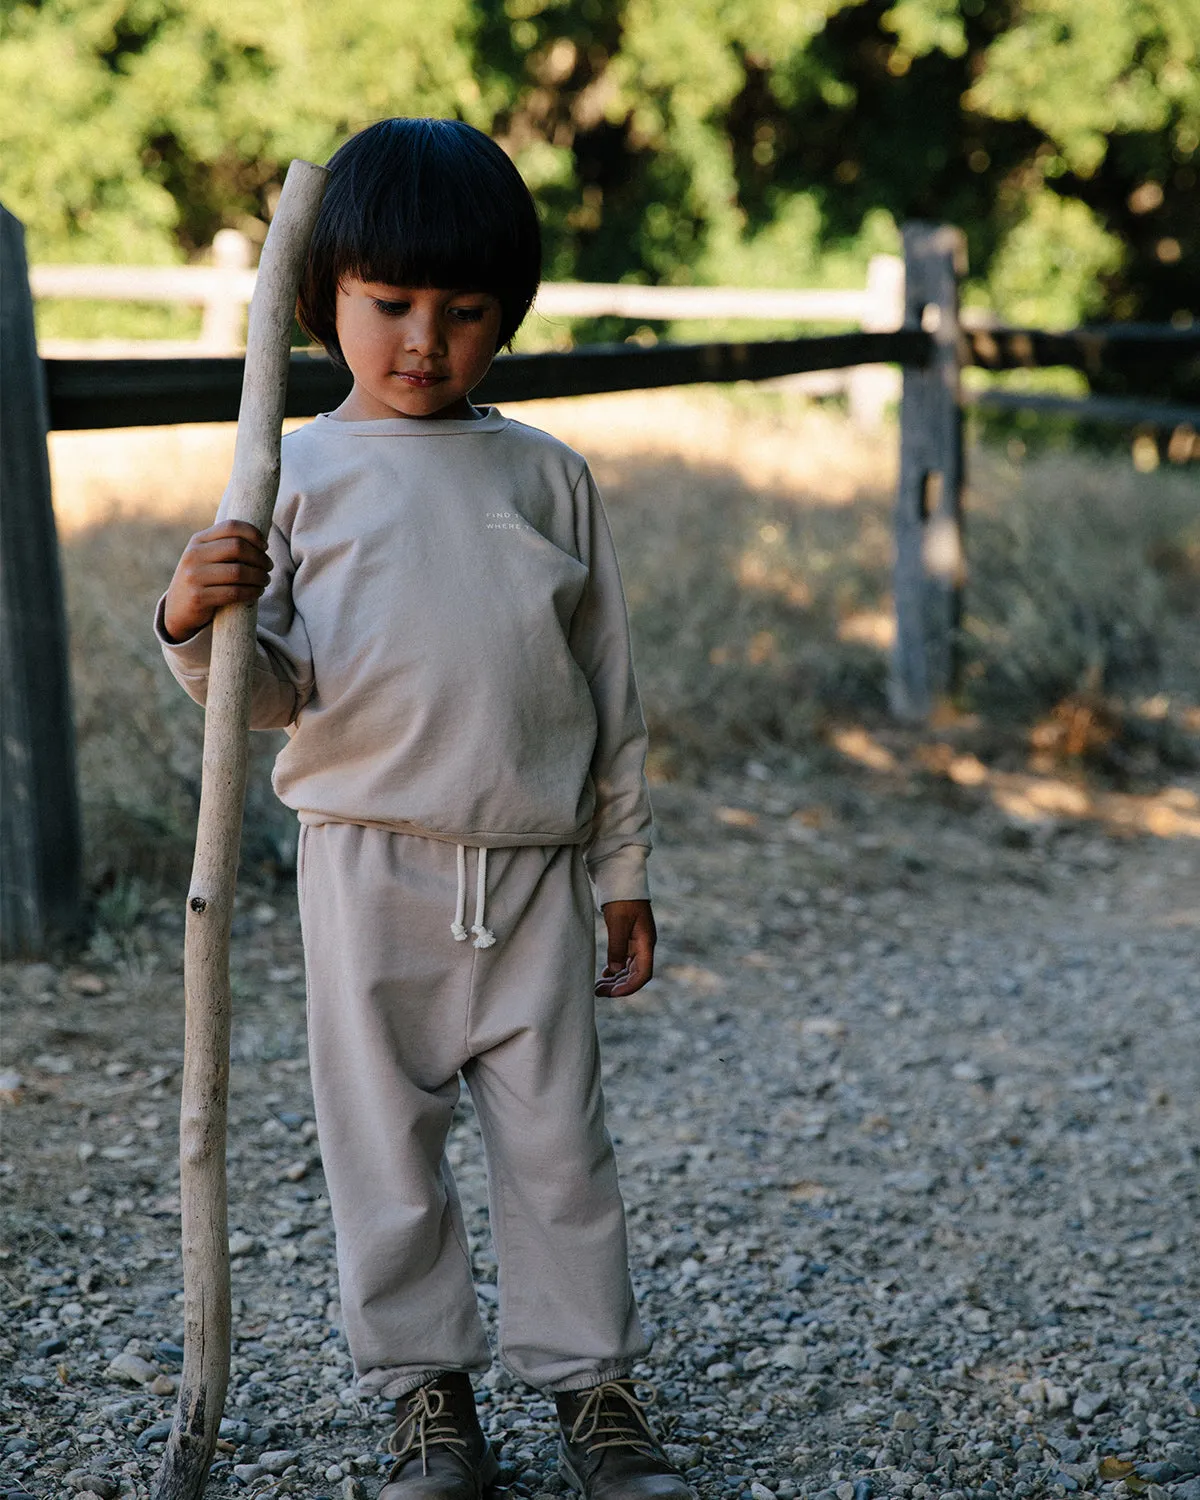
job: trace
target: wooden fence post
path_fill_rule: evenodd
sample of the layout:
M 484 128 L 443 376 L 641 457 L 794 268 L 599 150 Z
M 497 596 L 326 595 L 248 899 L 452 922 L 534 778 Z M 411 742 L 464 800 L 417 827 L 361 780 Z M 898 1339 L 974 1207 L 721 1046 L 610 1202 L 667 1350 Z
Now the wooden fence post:
M 905 283 L 904 263 L 898 256 L 876 255 L 869 261 L 866 292 L 868 306 L 860 323 L 864 331 L 890 332 L 903 327 L 905 315 L 904 287 Z M 887 405 L 896 400 L 900 392 L 900 376 L 893 366 L 886 365 L 857 366 L 848 372 L 847 389 L 849 415 L 854 424 L 865 429 L 874 430 L 882 428 Z
M 246 304 L 243 296 L 239 295 L 239 281 L 252 264 L 253 248 L 247 236 L 237 230 L 221 229 L 214 236 L 212 247 L 213 263 L 221 278 L 216 288 L 204 303 L 199 344 L 202 349 L 215 353 L 234 352 L 244 347 L 246 330 Z
M 0 555 L 2 562 L 0 605 L 0 947 L 6 957 L 39 957 L 57 939 L 77 933 L 81 926 L 81 842 L 65 620 L 47 453 L 47 407 L 42 368 L 38 357 L 22 224 L 0 204 L 0 411 L 4 425 L 0 450 Z
M 904 368 L 901 410 L 900 467 L 895 509 L 894 589 L 897 630 L 888 689 L 893 714 L 907 721 L 924 721 L 938 702 L 957 687 L 962 587 L 965 577 L 962 525 L 963 446 L 960 378 L 963 350 L 958 311 L 958 280 L 966 271 L 965 237 L 956 227 L 913 223 L 904 227 L 905 275 L 905 328 L 924 328 L 933 338 L 933 353 L 928 366 Z

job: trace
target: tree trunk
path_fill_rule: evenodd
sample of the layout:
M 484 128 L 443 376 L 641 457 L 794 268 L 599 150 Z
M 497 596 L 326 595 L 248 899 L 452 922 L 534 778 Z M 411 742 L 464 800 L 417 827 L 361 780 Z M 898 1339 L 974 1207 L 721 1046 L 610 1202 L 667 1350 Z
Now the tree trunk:
M 184 1361 L 175 1420 L 156 1483 L 155 1500 L 193 1500 L 203 1492 L 224 1405 L 230 1362 L 230 1298 L 225 1157 L 231 1008 L 229 945 L 246 779 L 250 684 L 255 645 L 256 605 L 230 605 L 214 618 L 195 861 L 186 912 L 185 955 L 186 1023 L 180 1130 L 180 1157 L 184 1295 Z M 249 521 L 266 536 L 277 495 L 291 328 L 299 279 L 327 178 L 325 169 L 293 161 L 264 248 L 251 307 L 244 380 L 233 468 L 224 508 L 230 518 Z

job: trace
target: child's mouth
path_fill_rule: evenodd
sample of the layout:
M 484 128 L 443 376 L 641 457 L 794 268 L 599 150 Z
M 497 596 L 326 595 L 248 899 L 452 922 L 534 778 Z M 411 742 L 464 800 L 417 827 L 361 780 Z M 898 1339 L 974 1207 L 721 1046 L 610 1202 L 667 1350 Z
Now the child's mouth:
M 394 371 L 394 377 L 415 388 L 427 388 L 441 382 L 444 377 L 433 373 L 414 371 Z

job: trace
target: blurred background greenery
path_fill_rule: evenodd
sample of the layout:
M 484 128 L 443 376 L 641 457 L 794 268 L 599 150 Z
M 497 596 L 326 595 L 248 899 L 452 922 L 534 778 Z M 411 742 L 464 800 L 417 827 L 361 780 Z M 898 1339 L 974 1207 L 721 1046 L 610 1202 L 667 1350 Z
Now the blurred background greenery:
M 1014 323 L 1066 326 L 1092 317 L 1186 322 L 1200 310 L 1200 0 L 503 0 L 391 0 L 238 0 L 7 0 L 0 14 L 0 155 L 5 204 L 26 222 L 33 261 L 168 263 L 202 259 L 217 230 L 233 226 L 260 241 L 288 161 L 297 155 L 321 162 L 352 131 L 386 114 L 458 115 L 497 137 L 516 159 L 543 208 L 549 279 L 814 287 L 862 285 L 870 254 L 898 248 L 898 225 L 914 216 L 953 222 L 967 230 L 972 271 L 964 295 Z M 43 335 L 188 336 L 195 311 L 46 302 L 39 311 Z M 629 329 L 603 321 L 576 332 L 588 338 L 620 337 Z

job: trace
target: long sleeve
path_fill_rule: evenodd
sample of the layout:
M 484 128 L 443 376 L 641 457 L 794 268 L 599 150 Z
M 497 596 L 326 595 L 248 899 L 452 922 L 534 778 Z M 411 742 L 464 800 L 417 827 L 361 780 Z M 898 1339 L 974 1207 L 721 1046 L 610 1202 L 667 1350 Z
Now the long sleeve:
M 636 686 L 626 605 L 614 545 L 602 504 L 590 472 L 585 470 L 577 490 L 580 555 L 589 568 L 588 582 L 571 623 L 570 648 L 586 677 L 595 707 L 597 723 L 596 742 L 591 768 L 596 797 L 592 834 L 584 855 L 599 905 L 618 899 L 647 899 L 649 894 L 646 865 L 652 842 L 652 817 L 645 773 L 647 734 Z
M 293 723 L 312 694 L 314 685 L 312 653 L 304 623 L 295 608 L 292 593 L 294 566 L 287 539 L 277 525 L 272 526 L 267 548 L 274 562 L 270 581 L 258 604 L 256 656 L 253 669 L 250 720 L 252 729 L 286 728 Z M 164 622 L 165 594 L 156 607 L 154 629 L 172 674 L 193 700 L 202 705 L 206 702 L 212 635 L 211 624 L 183 642 L 172 642 L 166 635 Z

